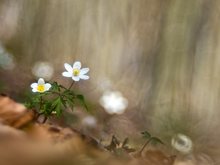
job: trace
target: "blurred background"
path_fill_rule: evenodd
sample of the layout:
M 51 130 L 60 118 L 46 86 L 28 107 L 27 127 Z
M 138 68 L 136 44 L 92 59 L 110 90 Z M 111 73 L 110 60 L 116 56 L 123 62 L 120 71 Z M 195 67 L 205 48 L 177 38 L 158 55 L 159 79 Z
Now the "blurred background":
M 95 130 L 95 136 L 99 139 L 108 139 L 114 134 L 122 138 L 127 137 L 135 138 L 140 137 L 139 133 L 144 130 L 148 130 L 153 134 L 161 138 L 167 145 L 171 147 L 171 139 L 178 133 L 184 134 L 193 141 L 193 154 L 197 154 L 211 162 L 218 162 L 220 151 L 219 132 L 220 122 L 219 118 L 220 114 L 220 11 L 220 1 L 214 0 L 115 0 L 109 1 L 105 0 L 0 0 L 0 91 L 7 94 L 18 101 L 23 102 L 30 91 L 30 84 L 40 77 L 44 78 L 48 81 L 56 81 L 67 86 L 71 83 L 70 79 L 63 78 L 61 74 L 64 70 L 64 62 L 71 64 L 77 60 L 82 61 L 82 66 L 90 68 L 89 81 L 81 81 L 74 86 L 76 90 L 84 94 L 93 114 L 76 114 L 81 117 L 78 127 L 90 133 Z M 72 119 L 68 119 L 69 124 L 74 123 Z

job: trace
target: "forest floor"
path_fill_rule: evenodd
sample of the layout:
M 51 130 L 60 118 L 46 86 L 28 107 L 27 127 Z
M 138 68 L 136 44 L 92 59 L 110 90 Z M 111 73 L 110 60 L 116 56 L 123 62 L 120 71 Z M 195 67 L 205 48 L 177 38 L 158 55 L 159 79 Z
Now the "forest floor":
M 125 164 L 130 165 L 184 165 L 184 162 L 177 162 L 175 156 L 167 155 L 161 151 L 155 148 L 147 149 L 140 154 L 140 151 L 131 150 L 125 143 L 121 142 L 115 137 L 110 141 L 108 146 L 104 146 L 100 144 L 94 139 L 70 127 L 63 127 L 50 122 L 42 123 L 37 122 L 36 115 L 33 110 L 28 110 L 21 104 L 14 101 L 6 96 L 0 96 L 0 165 L 23 165 L 27 164 L 36 165 L 51 165 L 49 164 L 58 165 L 67 165 L 71 164 L 84 165 L 121 165 Z M 187 163 L 188 165 L 193 163 Z

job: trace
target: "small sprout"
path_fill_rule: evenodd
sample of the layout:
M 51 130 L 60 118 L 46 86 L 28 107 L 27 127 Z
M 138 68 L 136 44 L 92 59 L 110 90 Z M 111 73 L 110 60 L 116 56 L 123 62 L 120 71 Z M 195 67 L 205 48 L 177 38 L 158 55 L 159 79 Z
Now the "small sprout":
M 143 137 L 143 138 L 147 139 L 147 140 L 143 146 L 135 155 L 135 157 L 140 157 L 145 148 L 149 145 L 147 144 L 151 144 L 150 143 L 154 145 L 160 144 L 164 144 L 159 138 L 152 136 L 149 132 L 145 131 L 143 132 L 141 132 L 141 133 Z
M 113 134 L 111 142 L 108 146 L 104 147 L 109 151 L 114 153 L 114 154 L 119 156 L 123 154 L 127 154 L 135 151 L 135 149 L 129 147 L 128 144 L 128 138 L 125 138 L 123 142 L 120 142 Z
M 65 63 L 64 66 L 67 71 L 66 71 L 61 74 L 65 77 L 70 77 L 75 81 L 79 81 L 81 79 L 86 80 L 90 78 L 88 77 L 90 76 L 86 75 L 89 71 L 89 68 L 82 68 L 81 70 L 81 62 L 78 61 L 74 62 L 73 66 L 72 66 L 69 64 Z
M 39 79 L 37 83 L 33 83 L 31 84 L 32 92 L 37 92 L 42 93 L 49 90 L 51 88 L 51 84 L 47 83 L 46 84 L 43 78 L 39 78 Z
M 148 141 L 155 145 L 159 143 L 161 144 L 165 144 L 159 139 L 160 138 L 154 137 L 148 132 L 146 131 L 142 132 L 141 133 L 143 137 L 143 138 L 148 139 Z

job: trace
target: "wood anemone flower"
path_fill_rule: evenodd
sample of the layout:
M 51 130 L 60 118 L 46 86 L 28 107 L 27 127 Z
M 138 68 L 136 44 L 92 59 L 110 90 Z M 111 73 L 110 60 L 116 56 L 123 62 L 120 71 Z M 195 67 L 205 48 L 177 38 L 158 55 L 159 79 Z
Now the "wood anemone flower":
M 69 64 L 65 63 L 64 66 L 66 70 L 66 71 L 61 74 L 65 77 L 70 77 L 75 81 L 79 81 L 81 79 L 86 80 L 90 78 L 88 77 L 90 76 L 86 75 L 89 71 L 89 68 L 82 68 L 81 70 L 81 62 L 78 61 L 74 62 L 73 66 L 72 66 Z
M 47 83 L 46 84 L 43 78 L 39 78 L 39 79 L 37 83 L 33 83 L 31 84 L 32 92 L 37 92 L 42 93 L 49 90 L 51 88 L 51 84 Z

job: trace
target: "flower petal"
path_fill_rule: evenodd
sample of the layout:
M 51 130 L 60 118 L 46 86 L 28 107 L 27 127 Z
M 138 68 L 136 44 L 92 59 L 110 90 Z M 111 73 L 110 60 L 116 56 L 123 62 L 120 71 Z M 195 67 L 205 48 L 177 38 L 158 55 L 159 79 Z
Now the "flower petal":
M 65 77 L 72 77 L 72 74 L 69 72 L 64 72 L 61 74 Z
M 47 83 L 45 85 L 45 91 L 47 91 L 51 88 L 51 84 Z
M 89 68 L 83 68 L 80 70 L 80 74 L 83 75 L 89 72 Z
M 78 76 L 72 76 L 72 79 L 75 81 L 79 81 L 80 79 L 80 77 Z
M 45 83 L 45 82 L 43 78 L 39 78 L 38 83 L 40 85 L 46 84 Z
M 90 78 L 89 77 L 88 75 L 79 75 L 79 78 L 82 79 L 86 80 Z
M 81 62 L 77 61 L 75 63 L 74 61 L 73 68 L 74 69 L 80 69 L 81 67 Z
M 34 88 L 33 87 L 32 92 L 38 92 L 36 88 Z
M 71 67 L 72 66 L 67 63 L 64 64 L 65 69 L 69 72 L 72 72 L 73 68 Z
M 36 83 L 32 83 L 31 86 L 31 88 L 37 88 L 38 84 Z

